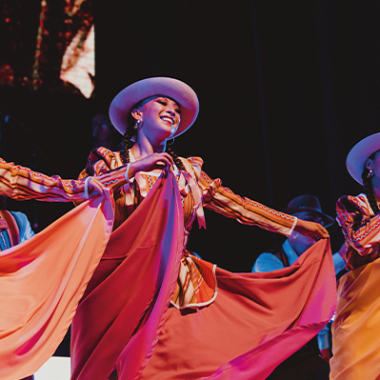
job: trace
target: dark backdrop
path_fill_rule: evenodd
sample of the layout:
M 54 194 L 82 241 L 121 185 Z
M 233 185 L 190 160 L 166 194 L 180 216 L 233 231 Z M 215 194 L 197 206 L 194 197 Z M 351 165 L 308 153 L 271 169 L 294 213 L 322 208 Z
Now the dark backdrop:
M 143 1 L 114 0 L 114 2 L 95 1 L 96 45 L 96 89 L 94 97 L 89 100 L 71 94 L 35 92 L 1 88 L 0 103 L 14 118 L 13 127 L 7 127 L 4 141 L 8 159 L 27 165 L 37 161 L 39 170 L 50 174 L 59 173 L 67 177 L 75 177 L 83 167 L 90 147 L 91 119 L 95 113 L 104 111 L 115 94 L 125 86 L 137 80 L 152 76 L 169 76 L 181 79 L 193 87 L 200 99 L 199 118 L 191 129 L 176 141 L 175 150 L 182 156 L 196 155 L 205 159 L 204 170 L 213 178 L 220 177 L 225 185 L 237 193 L 278 209 L 284 208 L 290 199 L 301 194 L 310 193 L 319 196 L 324 211 L 334 216 L 336 199 L 346 193 L 357 194 L 361 187 L 351 179 L 345 170 L 345 158 L 350 148 L 363 137 L 379 131 L 380 47 L 380 1 L 315 0 L 305 1 L 226 1 L 182 0 Z M 245 226 L 206 210 L 207 231 L 200 231 L 194 226 L 189 246 L 204 258 L 233 271 L 249 271 L 258 254 L 274 245 L 273 235 L 256 227 Z M 44 226 L 72 206 L 64 205 L 40 204 L 39 215 L 40 226 Z M 333 248 L 338 249 L 343 240 L 338 226 L 330 228 Z M 11 208 L 25 210 L 33 220 L 34 204 L 11 203 Z M 47 158 L 40 154 L 33 159 L 31 141 L 39 146 Z

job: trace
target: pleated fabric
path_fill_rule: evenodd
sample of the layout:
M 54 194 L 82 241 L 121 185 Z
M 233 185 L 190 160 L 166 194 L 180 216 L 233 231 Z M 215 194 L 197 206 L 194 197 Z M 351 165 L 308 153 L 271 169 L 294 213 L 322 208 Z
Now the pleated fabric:
M 380 342 L 379 335 L 380 313 L 380 299 L 379 295 L 380 283 L 380 258 L 370 263 L 362 266 L 345 274 L 339 281 L 338 292 L 338 302 L 335 320 L 332 327 L 333 339 L 333 357 L 331 361 L 331 371 L 330 378 L 336 380 L 355 380 L 360 379 L 371 380 L 380 379 Z
M 218 287 L 216 301 L 205 307 L 181 312 L 175 308 L 169 308 L 153 355 L 142 375 L 141 380 L 207 379 L 220 380 L 235 379 L 239 380 L 264 379 L 285 359 L 300 348 L 321 330 L 328 322 L 332 316 L 336 305 L 336 289 L 334 271 L 329 241 L 322 240 L 310 248 L 291 266 L 274 272 L 252 273 L 234 273 L 217 268 L 216 273 Z
M 113 219 L 112 197 L 106 191 L 104 195 L 83 204 L 62 217 L 46 229 L 20 245 L 0 253 L 0 379 L 5 380 L 15 380 L 31 375 L 53 354 L 65 335 L 73 317 L 78 303 L 104 251 L 112 231 Z

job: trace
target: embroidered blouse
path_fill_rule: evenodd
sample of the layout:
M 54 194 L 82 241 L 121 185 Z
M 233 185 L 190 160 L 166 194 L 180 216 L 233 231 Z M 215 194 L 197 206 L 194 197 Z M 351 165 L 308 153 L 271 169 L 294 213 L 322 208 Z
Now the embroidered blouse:
M 235 218 L 239 223 L 250 225 L 257 225 L 267 230 L 289 236 L 293 230 L 297 220 L 296 217 L 274 210 L 250 199 L 236 195 L 229 188 L 223 187 L 220 179 L 213 180 L 202 170 L 203 160 L 197 156 L 186 159 L 181 158 L 187 173 L 178 173 L 177 178 L 184 204 L 185 222 L 185 227 L 190 228 L 192 222 L 195 218 L 194 213 L 201 207 L 205 207 L 230 218 Z M 114 196 L 116 203 L 117 223 L 114 228 L 116 228 L 124 221 L 147 194 L 158 176 L 153 173 L 140 172 L 128 183 L 114 191 Z M 105 148 L 98 148 L 90 153 L 86 169 L 83 170 L 79 176 L 80 181 L 90 175 L 96 176 L 103 175 L 122 166 L 120 152 L 113 152 Z M 191 196 L 187 197 L 190 192 Z
M 344 258 L 348 269 L 352 270 L 376 260 L 379 256 L 380 228 L 380 213 L 375 215 L 371 207 L 365 194 L 360 194 L 357 196 L 344 196 L 339 199 L 336 205 L 337 217 L 337 222 L 341 227 L 345 238 L 347 250 Z

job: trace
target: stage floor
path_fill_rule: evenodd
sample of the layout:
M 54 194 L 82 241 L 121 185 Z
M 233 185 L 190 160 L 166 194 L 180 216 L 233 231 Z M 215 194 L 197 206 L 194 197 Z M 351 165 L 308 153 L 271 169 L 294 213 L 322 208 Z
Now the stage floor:
M 35 380 L 70 380 L 70 357 L 61 357 L 53 356 L 34 374 Z

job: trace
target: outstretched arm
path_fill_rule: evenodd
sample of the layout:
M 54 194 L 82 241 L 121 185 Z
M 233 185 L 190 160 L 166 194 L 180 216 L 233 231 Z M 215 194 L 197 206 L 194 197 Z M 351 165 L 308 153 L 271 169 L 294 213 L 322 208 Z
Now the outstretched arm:
M 79 180 L 63 179 L 58 176 L 50 176 L 40 173 L 13 163 L 9 163 L 0 158 L 0 195 L 7 196 L 17 200 L 23 200 L 34 199 L 51 202 L 66 202 L 84 200 L 89 198 L 102 192 L 102 186 L 113 188 L 120 186 L 126 183 L 125 176 L 125 167 L 121 167 L 115 170 L 106 173 L 95 178 L 91 177 Z
M 229 188 L 223 187 L 220 179 L 212 180 L 205 172 L 200 170 L 203 162 L 200 158 L 192 157 L 188 159 L 194 169 L 194 175 L 198 176 L 198 181 L 203 193 L 204 206 L 227 217 L 233 218 L 243 224 L 253 225 L 257 225 L 264 229 L 274 232 L 289 236 L 294 229 L 301 234 L 313 237 L 322 238 L 327 238 L 329 235 L 325 228 L 319 224 L 298 219 L 295 217 L 275 210 L 250 199 L 245 197 L 241 197 L 233 193 Z

